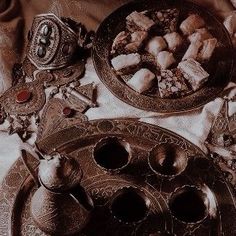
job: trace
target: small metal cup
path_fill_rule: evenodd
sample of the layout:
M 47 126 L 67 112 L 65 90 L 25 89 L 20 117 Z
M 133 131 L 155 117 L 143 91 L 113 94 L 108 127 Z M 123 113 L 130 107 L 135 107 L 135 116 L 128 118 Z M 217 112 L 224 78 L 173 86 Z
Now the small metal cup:
M 174 144 L 168 144 L 164 143 L 166 144 L 161 144 L 154 147 L 149 154 L 148 158 L 148 162 L 149 166 L 153 172 L 161 177 L 169 178 L 173 178 L 180 174 L 186 169 L 188 162 L 188 158 L 186 152 L 183 150 L 178 146 Z
M 170 196 L 168 201 L 168 205 L 173 217 L 177 220 L 182 223 L 191 225 L 196 224 L 198 224 L 202 222 L 207 218 L 209 214 L 209 210 L 210 202 L 208 198 L 207 194 L 198 187 L 190 185 L 185 185 L 183 186 L 175 189 L 175 190 Z
M 129 165 L 132 155 L 130 144 L 121 138 L 113 136 L 112 136 L 101 139 L 97 142 L 93 150 L 93 158 L 96 164 L 102 169 L 107 172 L 112 173 L 118 173 Z
M 135 187 L 125 187 L 116 191 L 113 196 L 111 202 L 110 207 L 110 211 L 113 217 L 121 223 L 128 224 L 137 224 L 142 222 L 147 218 L 150 211 L 150 207 L 151 203 L 149 198 L 147 197 L 143 191 Z

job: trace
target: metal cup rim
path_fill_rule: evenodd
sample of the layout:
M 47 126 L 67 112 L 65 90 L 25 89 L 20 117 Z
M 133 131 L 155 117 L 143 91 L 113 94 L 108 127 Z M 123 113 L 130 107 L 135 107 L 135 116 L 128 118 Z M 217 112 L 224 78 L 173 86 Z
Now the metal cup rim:
M 180 149 L 180 147 L 172 143 L 171 144 L 169 143 L 161 143 L 156 145 L 150 150 L 150 151 L 148 155 L 148 164 L 153 173 L 154 173 L 159 176 L 165 178 L 169 178 L 171 179 L 176 177 L 180 175 L 184 172 L 187 167 L 188 163 L 188 158 L 189 160 L 187 153 L 182 149 Z M 161 146 L 165 146 L 163 145 L 169 145 L 174 146 L 178 148 L 185 153 L 186 162 L 184 168 L 182 170 L 175 174 L 167 175 L 169 174 L 164 174 L 159 172 L 152 166 L 151 161 L 152 155 L 154 150 Z
M 136 225 L 146 220 L 150 213 L 150 209 L 151 203 L 150 199 L 148 198 L 143 190 L 138 187 L 134 186 L 125 186 L 115 191 L 115 192 L 112 196 L 112 198 L 109 204 L 109 209 L 110 213 L 114 219 L 115 219 L 119 222 L 128 225 Z M 123 192 L 131 190 L 137 192 L 137 193 L 144 201 L 147 208 L 147 210 L 144 217 L 138 221 L 132 222 L 126 222 L 120 219 L 116 216 L 113 214 L 112 207 L 113 203 L 117 197 L 121 195 L 122 193 Z
M 124 138 L 117 136 L 108 136 L 101 138 L 94 146 L 92 151 L 92 155 L 94 163 L 101 169 L 107 173 L 118 173 L 124 169 L 129 165 L 132 158 L 132 150 L 130 144 Z M 128 155 L 128 160 L 126 164 L 118 168 L 113 169 L 109 169 L 104 167 L 97 162 L 95 156 L 96 149 L 101 145 L 104 144 L 102 143 L 110 140 L 116 140 L 114 141 L 118 143 L 127 151 Z
M 189 185 L 188 184 L 175 188 L 175 190 L 168 196 L 167 203 L 169 204 L 167 204 L 169 211 L 174 219 L 181 223 L 185 224 L 186 225 L 196 225 L 201 223 L 208 218 L 209 214 L 209 200 L 207 196 L 201 189 L 201 188 L 195 185 Z M 195 222 L 188 222 L 181 220 L 175 216 L 172 212 L 170 208 L 170 203 L 174 194 L 175 194 L 180 190 L 182 190 L 186 188 L 191 188 L 199 192 L 203 195 L 205 195 L 205 199 L 207 199 L 207 203 L 206 205 L 204 201 L 204 204 L 206 208 L 206 209 L 204 213 L 204 217 L 201 219 Z

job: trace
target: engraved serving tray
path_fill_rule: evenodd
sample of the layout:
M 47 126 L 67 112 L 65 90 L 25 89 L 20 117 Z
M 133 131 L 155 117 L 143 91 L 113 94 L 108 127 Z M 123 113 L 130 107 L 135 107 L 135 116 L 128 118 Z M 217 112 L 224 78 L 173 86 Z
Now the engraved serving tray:
M 133 106 L 144 110 L 165 113 L 170 113 L 191 110 L 201 106 L 216 98 L 221 93 L 232 77 L 233 63 L 232 43 L 227 31 L 221 22 L 211 13 L 207 10 L 189 1 L 183 0 L 174 1 L 170 0 L 142 0 L 140 1 L 134 1 L 123 6 L 115 11 L 103 21 L 97 30 L 93 48 L 93 59 L 96 70 L 101 80 L 110 91 L 121 100 Z M 134 11 L 155 10 L 166 9 L 168 8 L 176 8 L 180 10 L 180 19 L 184 19 L 190 13 L 197 13 L 204 19 L 208 27 L 212 33 L 218 40 L 220 47 L 211 59 L 207 66 L 207 70 L 210 75 L 208 82 L 204 84 L 202 88 L 197 91 L 180 98 L 164 99 L 160 98 L 159 94 L 151 91 L 145 94 L 140 94 L 128 87 L 124 81 L 127 76 L 122 78 L 116 74 L 112 68 L 110 60 L 111 60 L 110 52 L 113 41 L 117 34 L 125 29 L 125 17 Z
M 77 235 L 89 236 L 132 235 L 175 235 L 179 236 L 188 235 L 202 236 L 207 235 L 220 235 L 231 236 L 236 234 L 236 209 L 235 196 L 231 187 L 225 180 L 222 174 L 212 163 L 204 153 L 195 146 L 183 138 L 162 128 L 128 119 L 129 120 L 98 120 L 64 129 L 39 141 L 38 145 L 41 150 L 47 153 L 51 153 L 55 147 L 60 152 L 65 153 L 79 161 L 84 173 L 83 179 L 81 184 L 94 201 L 95 207 L 91 214 L 90 222 L 83 231 Z M 5 178 L 0 188 L 0 236 L 41 236 L 46 235 L 35 224 L 30 213 L 30 201 L 37 187 L 20 158 L 16 162 Z M 99 166 L 100 162 L 95 158 L 100 145 L 110 139 L 116 139 L 126 143 L 127 150 L 131 153 L 129 161 L 125 167 L 115 171 L 107 171 Z M 155 165 L 149 166 L 152 161 L 151 155 L 156 148 L 163 147 L 170 147 L 175 147 L 180 158 L 175 162 L 180 171 L 168 176 L 155 172 Z M 179 196 L 187 189 L 195 189 L 193 195 L 199 199 L 193 201 L 193 211 L 200 209 L 208 201 L 208 212 L 199 212 L 195 219 L 184 219 L 184 213 L 187 200 L 192 201 L 192 197 L 181 202 Z M 126 212 L 128 205 L 123 205 L 123 200 L 115 197 L 125 194 L 132 199 L 133 195 L 129 195 L 130 188 L 137 194 L 139 198 L 133 212 Z M 29 162 L 37 169 L 38 162 L 28 154 Z M 147 214 L 142 215 L 142 207 L 146 207 Z M 111 158 L 115 154 L 111 148 L 109 152 Z M 127 213 L 123 218 L 119 218 L 123 213 L 120 209 Z M 186 157 L 187 162 L 180 161 Z M 135 201 L 134 200 L 130 202 L 131 206 Z

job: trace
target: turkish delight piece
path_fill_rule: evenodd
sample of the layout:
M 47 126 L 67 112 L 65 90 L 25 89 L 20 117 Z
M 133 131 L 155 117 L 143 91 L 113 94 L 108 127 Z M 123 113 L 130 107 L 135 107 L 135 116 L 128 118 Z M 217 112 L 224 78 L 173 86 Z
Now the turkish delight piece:
M 211 38 L 213 39 L 208 39 L 203 41 L 203 45 L 201 50 L 198 55 L 198 60 L 201 61 L 206 61 L 210 59 L 217 45 L 217 39 L 215 38 Z
M 224 25 L 228 31 L 231 37 L 232 36 L 235 34 L 236 30 L 236 12 L 234 11 L 225 19 L 224 24 Z
M 164 33 L 169 33 L 173 32 L 177 30 L 177 26 L 179 15 L 179 10 L 175 8 L 171 9 L 164 9 L 156 12 L 156 17 L 158 21 L 157 20 L 158 25 L 162 28 Z
M 131 32 L 140 31 L 147 31 L 156 23 L 153 20 L 141 13 L 136 11 L 135 11 L 126 17 L 126 23 L 127 27 Z
M 200 28 L 202 29 L 196 29 L 196 32 L 195 32 L 188 37 L 188 38 L 191 43 L 196 42 L 202 42 L 207 39 L 213 38 L 213 37 L 209 31 L 205 28 Z
M 127 82 L 127 85 L 139 93 L 142 93 L 146 91 L 152 87 L 152 84 L 155 77 L 155 74 L 150 71 L 149 69 L 143 68 L 142 68 L 133 75 L 131 79 Z
M 163 51 L 159 52 L 156 58 L 157 65 L 162 69 L 164 69 L 164 70 L 168 68 L 174 63 L 176 62 L 175 57 L 174 59 L 173 53 L 166 51 Z
M 196 59 L 198 55 L 198 53 L 202 44 L 201 42 L 197 41 L 198 42 L 194 42 L 190 44 L 182 59 L 183 60 L 190 59 L 188 58 Z
M 124 51 L 124 47 L 129 43 L 130 39 L 130 34 L 127 32 L 123 31 L 119 33 L 115 38 L 113 42 L 112 47 L 111 53 L 113 54 L 117 52 L 119 53 Z
M 166 98 L 179 97 L 185 95 L 191 91 L 188 87 L 183 76 L 179 70 L 177 69 L 173 69 L 175 70 L 161 70 L 161 75 L 157 77 L 158 81 L 158 85 L 159 93 L 161 98 Z
M 162 39 L 164 38 L 160 36 L 156 36 L 151 39 L 150 40 L 147 45 L 146 48 L 147 51 L 154 56 L 157 56 L 159 52 L 164 50 L 167 46 L 167 45 L 164 39 Z
M 181 23 L 180 28 L 183 34 L 185 35 L 189 35 L 193 33 L 196 29 L 202 28 L 205 24 L 204 20 L 198 15 L 196 14 L 192 14 Z
M 188 81 L 191 85 L 194 91 L 195 91 L 201 87 L 203 83 L 205 83 L 207 80 L 209 76 L 209 75 L 201 66 L 201 64 L 193 59 L 188 59 L 185 61 L 183 61 L 178 64 L 178 67 Z
M 132 68 L 138 66 L 141 61 L 141 57 L 140 54 L 136 53 L 132 53 L 130 54 L 123 54 L 116 57 L 111 60 L 111 63 L 113 67 L 116 71 L 121 71 L 119 70 L 126 69 L 132 67 Z
M 164 39 L 165 39 L 168 45 L 169 50 L 174 51 L 177 49 L 181 46 L 183 42 L 183 38 L 176 32 L 171 32 L 173 33 L 169 33 L 165 35 L 164 34 Z
M 144 40 L 146 39 L 148 35 L 146 31 L 136 31 L 138 32 L 133 32 L 131 35 L 131 39 L 129 43 L 125 46 L 125 50 L 129 52 L 137 52 L 143 44 Z

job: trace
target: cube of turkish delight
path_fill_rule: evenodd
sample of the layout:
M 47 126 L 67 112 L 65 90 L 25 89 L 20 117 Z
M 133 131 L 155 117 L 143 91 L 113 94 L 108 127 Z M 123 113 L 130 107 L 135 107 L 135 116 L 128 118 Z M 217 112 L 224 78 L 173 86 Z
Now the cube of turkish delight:
M 126 20 L 127 27 L 131 32 L 140 31 L 138 30 L 147 31 L 156 23 L 153 20 L 143 14 L 143 13 L 135 11 L 126 17 L 127 22 Z
M 171 32 L 173 33 L 169 33 L 165 35 L 164 34 L 164 39 L 166 40 L 168 47 L 171 51 L 175 51 L 177 49 L 181 46 L 183 42 L 183 38 L 181 37 L 179 33 L 175 32 Z
M 151 54 L 154 56 L 157 56 L 159 52 L 163 51 L 167 46 L 166 42 L 165 41 L 163 38 L 164 37 L 158 36 L 154 36 L 156 37 L 151 38 L 146 47 L 146 50 Z
M 188 17 L 181 23 L 180 28 L 183 34 L 185 35 L 189 35 L 193 33 L 197 29 L 201 28 L 205 25 L 205 21 L 200 16 L 196 14 L 192 14 Z
M 113 58 L 111 61 L 111 63 L 115 70 L 117 71 L 128 68 L 136 66 L 141 62 L 141 58 L 140 54 L 136 53 L 132 53 L 130 54 L 123 54 Z
M 184 76 L 188 81 L 191 85 L 194 91 L 195 91 L 201 87 L 203 83 L 205 83 L 207 80 L 209 76 L 209 75 L 201 66 L 201 64 L 193 59 L 188 59 L 185 61 L 181 61 L 178 66 L 179 70 L 180 69 Z
M 160 52 L 159 52 L 156 58 L 157 65 L 162 69 L 166 69 L 170 67 L 172 64 L 176 62 L 175 57 L 174 59 L 173 53 L 166 51 L 162 51 Z
M 127 82 L 127 85 L 139 93 L 142 93 L 146 91 L 151 88 L 153 81 L 155 77 L 155 74 L 150 71 L 150 70 L 146 68 L 142 68 L 133 75 L 131 79 Z

